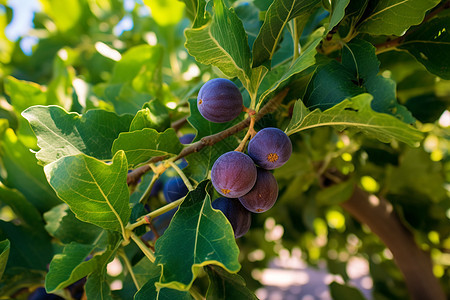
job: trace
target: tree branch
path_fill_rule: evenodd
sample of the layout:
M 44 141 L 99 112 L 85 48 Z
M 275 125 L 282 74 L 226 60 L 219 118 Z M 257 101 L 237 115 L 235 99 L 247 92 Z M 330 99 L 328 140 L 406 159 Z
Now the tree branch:
M 233 126 L 225 130 L 215 134 L 207 136 L 185 148 L 178 154 L 174 160 L 175 161 L 195 152 L 202 150 L 205 146 L 211 146 L 228 137 L 248 127 L 250 123 L 250 116 L 244 120 Z M 265 115 L 275 110 L 286 96 L 288 92 L 287 88 L 276 95 L 261 108 L 258 113 L 256 113 L 254 117 L 256 122 L 260 120 Z M 150 171 L 149 163 L 153 163 L 161 161 L 167 158 L 166 156 L 157 156 L 159 157 L 154 157 L 145 164 L 129 173 L 127 177 L 127 185 L 136 185 L 142 176 L 146 173 Z
M 393 254 L 394 260 L 403 274 L 409 292 L 412 299 L 417 300 L 429 299 L 438 300 L 445 300 L 446 296 L 438 280 L 434 275 L 432 269 L 432 263 L 429 255 L 420 249 L 416 243 L 413 235 L 403 224 L 393 209 L 392 204 L 382 197 L 378 197 L 369 194 L 356 186 L 350 199 L 345 202 L 341 203 L 341 206 L 360 222 L 366 224 L 371 230 L 375 234 L 383 241 Z

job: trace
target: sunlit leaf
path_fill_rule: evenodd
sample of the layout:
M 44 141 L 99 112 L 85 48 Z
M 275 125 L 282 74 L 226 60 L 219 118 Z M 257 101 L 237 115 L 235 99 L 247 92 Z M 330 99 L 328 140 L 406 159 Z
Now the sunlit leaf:
M 331 108 L 322 112 L 318 109 L 311 112 L 306 108 L 301 100 L 298 100 L 295 105 L 292 119 L 286 130 L 288 135 L 308 129 L 323 126 L 332 126 L 340 130 L 347 128 L 352 128 L 362 132 L 383 142 L 389 142 L 395 139 L 406 143 L 411 146 L 416 146 L 419 141 L 423 138 L 423 134 L 418 130 L 411 126 L 387 114 L 375 112 L 371 108 L 372 95 L 367 94 L 362 94 L 346 100 L 345 100 Z
M 62 200 L 68 204 L 71 209 L 80 220 L 97 225 L 105 229 L 114 230 L 120 232 L 124 232 L 124 227 L 128 223 L 131 211 L 129 204 L 129 191 L 126 183 L 127 169 L 127 163 L 124 151 L 119 151 L 113 158 L 112 164 L 108 165 L 91 157 L 81 154 L 63 157 L 55 162 L 45 166 L 44 170 L 49 182 Z
M 181 151 L 183 147 L 178 138 L 174 130 L 170 128 L 159 134 L 155 129 L 145 128 L 143 129 L 130 132 L 121 133 L 112 146 L 112 152 L 117 153 L 118 151 L 123 150 L 127 158 L 128 164 L 130 166 L 135 166 L 147 161 L 153 157 L 164 156 L 168 158 L 176 155 Z
M 47 164 L 55 161 L 61 157 L 83 153 L 101 159 L 111 159 L 111 146 L 121 131 L 128 131 L 132 118 L 130 115 L 118 116 L 114 113 L 101 110 L 90 110 L 81 116 L 76 113 L 69 113 L 57 106 L 34 106 L 24 111 L 22 114 L 30 123 L 38 139 L 38 145 L 41 149 L 35 155 L 43 165 Z
M 437 5 L 441 0 L 379 0 L 377 1 L 370 1 L 366 11 L 367 16 L 358 24 L 357 30 L 360 32 L 379 35 L 402 35 L 409 27 L 421 23 L 427 11 Z

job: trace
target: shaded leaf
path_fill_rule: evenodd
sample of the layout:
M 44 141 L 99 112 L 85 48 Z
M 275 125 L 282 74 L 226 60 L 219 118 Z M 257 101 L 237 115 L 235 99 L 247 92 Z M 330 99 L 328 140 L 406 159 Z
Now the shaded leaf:
M 323 126 L 333 126 L 339 130 L 343 130 L 348 127 L 353 128 L 379 140 L 383 142 L 391 142 L 394 138 L 411 146 L 415 146 L 423 138 L 423 134 L 418 130 L 411 126 L 406 124 L 390 115 L 373 111 L 370 104 L 373 97 L 368 94 L 362 94 L 346 100 L 323 112 L 318 109 L 311 112 L 306 108 L 300 99 L 295 103 L 293 117 L 286 130 L 288 135 L 307 129 Z
M 329 20 L 328 31 L 332 30 L 343 18 L 345 15 L 345 10 L 347 6 L 350 2 L 350 0 L 332 0 L 331 3 L 331 11 Z
M 322 38 L 318 38 L 312 42 L 303 50 L 301 54 L 290 66 L 286 71 L 278 75 L 278 79 L 266 90 L 260 95 L 258 106 L 262 104 L 269 94 L 273 92 L 294 75 L 299 73 L 314 65 L 316 61 L 315 56 L 317 53 L 316 48 L 320 42 Z M 278 72 L 278 68 L 271 71 L 268 75 L 270 78 L 270 73 L 274 72 Z
M 106 278 L 106 268 L 102 269 L 104 270 L 94 272 L 87 277 L 85 288 L 87 299 L 92 300 L 112 300 L 111 292 L 109 284 Z
M 46 180 L 42 167 L 38 165 L 34 154 L 18 140 L 12 129 L 7 129 L 0 144 L 3 166 L 8 176 L 2 181 L 8 186 L 14 188 L 20 191 L 26 198 L 32 204 L 42 213 L 54 206 L 61 203 L 54 192 L 51 188 Z
M 169 157 L 177 155 L 183 148 L 182 144 L 180 143 L 174 130 L 170 128 L 159 134 L 155 129 L 145 128 L 144 129 L 131 132 L 125 132 L 120 134 L 118 138 L 114 142 L 112 148 L 113 153 L 123 150 L 127 158 L 128 164 L 131 167 L 144 163 L 153 157 L 160 156 L 165 156 Z
M 447 54 L 450 53 L 450 31 L 449 27 L 450 21 L 450 16 L 445 17 L 440 17 L 432 19 L 414 30 L 411 34 L 407 34 L 404 40 L 398 48 L 406 50 L 410 53 L 421 63 L 426 67 L 428 71 L 445 79 L 450 79 L 450 56 Z
M 366 299 L 362 294 L 357 288 L 346 285 L 342 285 L 336 282 L 332 282 L 329 286 L 331 295 L 333 299 L 345 299 L 360 300 L 364 300 Z
M 103 228 L 120 232 L 124 232 L 124 226 L 128 223 L 131 212 L 129 205 L 129 191 L 126 183 L 127 171 L 127 163 L 124 151 L 119 151 L 113 158 L 112 164 L 108 165 L 91 157 L 81 154 L 74 156 L 67 156 L 60 159 L 55 162 L 45 166 L 44 170 L 48 180 L 61 199 L 68 204 L 70 208 L 80 220 L 97 225 Z
M 417 25 L 421 23 L 424 18 L 426 12 L 438 4 L 441 0 L 379 0 L 375 1 L 370 1 L 366 13 L 366 17 L 358 24 L 357 31 L 377 35 L 395 35 L 399 36 L 403 35 L 406 30 L 413 25 Z
M 276 47 L 281 37 L 284 28 L 289 21 L 296 17 L 303 18 L 307 18 L 321 1 L 315 0 L 274 0 L 265 15 L 265 20 L 255 41 L 253 47 L 253 67 L 257 67 L 263 65 L 270 69 L 270 61 L 275 53 Z
M 149 100 L 153 98 L 150 94 L 136 91 L 132 86 L 131 83 L 120 83 L 118 84 L 111 84 L 106 87 L 104 92 L 106 100 L 112 103 L 117 114 L 134 114 L 142 108 Z
M 147 261 L 145 269 L 146 273 L 146 282 L 142 286 L 140 290 L 134 295 L 134 300 L 159 299 L 164 300 L 164 299 L 168 300 L 177 299 L 184 300 L 184 299 L 188 300 L 193 299 L 189 292 L 185 291 L 181 291 L 167 288 L 163 288 L 157 289 L 155 284 L 158 282 L 161 275 L 161 268 L 155 264 L 150 263 L 148 259 L 145 258 L 145 261 Z M 139 282 L 138 276 L 136 276 Z
M 167 287 L 182 290 L 188 290 L 203 266 L 212 264 L 222 266 L 229 272 L 235 273 L 241 268 L 238 259 L 239 250 L 236 244 L 231 226 L 223 214 L 212 209 L 210 197 L 206 191 L 209 181 L 202 181 L 194 191 L 190 191 L 176 213 L 164 235 L 157 240 L 155 245 L 156 263 L 162 266 L 162 275 L 157 287 Z
M 52 292 L 56 290 L 64 288 L 95 271 L 100 271 L 106 268 L 106 264 L 113 258 L 119 240 L 116 236 L 111 238 L 107 247 L 99 246 L 99 244 L 89 245 L 80 244 L 73 242 L 65 246 L 63 252 L 54 256 L 50 264 L 48 273 L 45 282 L 45 287 L 47 292 Z
M 219 267 L 211 266 L 206 268 L 205 269 L 207 273 L 209 278 L 210 284 L 207 292 L 206 299 L 216 300 L 217 299 L 257 299 L 253 292 L 247 288 L 245 282 L 243 278 L 237 274 L 231 274 Z
M 59 239 L 63 243 L 68 245 L 71 241 L 82 244 L 90 244 L 97 240 L 99 236 L 103 231 L 101 228 L 91 224 L 83 222 L 76 218 L 74 214 L 66 203 L 63 203 L 54 207 L 43 215 L 46 222 L 45 229 L 54 237 Z
M 153 128 L 158 131 L 163 131 L 170 127 L 170 120 L 168 111 L 166 107 L 158 101 L 159 100 L 154 99 L 145 104 L 142 110 L 138 111 L 133 119 L 130 126 L 130 131 L 140 130 L 146 128 Z
M 197 28 L 185 30 L 186 42 L 185 46 L 189 53 L 199 62 L 208 65 L 212 65 L 217 67 L 226 75 L 230 77 L 238 77 L 241 81 L 243 85 L 249 90 L 251 73 L 250 68 L 250 62 L 251 56 L 247 40 L 247 36 L 241 21 L 236 15 L 233 10 L 227 8 L 222 0 L 214 0 L 214 15 L 207 24 Z
M 320 205 L 335 205 L 345 201 L 349 200 L 353 192 L 354 188 L 354 184 L 355 184 L 353 180 L 347 180 L 342 182 L 323 189 L 319 191 L 316 195 L 316 203 Z
M 335 61 L 331 61 L 320 69 L 314 76 L 309 85 L 305 94 L 305 104 L 311 108 L 319 108 L 323 110 L 329 108 L 347 98 L 366 92 L 372 94 L 374 98 L 371 104 L 373 109 L 378 112 L 387 113 L 393 115 L 407 123 L 413 123 L 415 120 L 405 107 L 399 104 L 396 97 L 396 85 L 393 80 L 377 75 L 379 71 L 379 62 L 375 53 L 375 47 L 367 41 L 355 39 L 350 43 L 346 44 L 342 51 L 342 65 Z
M 0 242 L 0 279 L 2 279 L 3 274 L 5 270 L 9 255 L 10 251 L 10 241 L 8 240 L 4 240 Z
M 111 146 L 121 131 L 128 131 L 132 118 L 130 115 L 119 116 L 114 113 L 101 110 L 90 110 L 81 116 L 76 113 L 69 113 L 63 109 L 57 106 L 33 106 L 21 113 L 30 123 L 38 139 L 38 145 L 41 149 L 35 155 L 41 163 L 45 165 L 55 161 L 61 157 L 83 153 L 104 160 L 111 159 Z

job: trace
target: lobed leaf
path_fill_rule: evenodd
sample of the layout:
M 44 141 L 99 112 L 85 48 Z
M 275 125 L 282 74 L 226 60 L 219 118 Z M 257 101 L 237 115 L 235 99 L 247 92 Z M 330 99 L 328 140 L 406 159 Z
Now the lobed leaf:
M 251 55 L 247 40 L 247 36 L 241 21 L 236 15 L 234 11 L 226 7 L 222 0 L 214 0 L 214 14 L 208 23 L 200 27 L 185 30 L 186 40 L 185 46 L 189 53 L 199 62 L 208 65 L 212 65 L 218 67 L 226 76 L 233 77 L 238 77 L 248 90 L 250 86 L 250 79 L 251 75 L 250 66 Z
M 270 6 L 265 15 L 265 20 L 253 45 L 253 65 L 252 63 L 253 68 L 263 65 L 270 70 L 270 62 L 275 52 L 278 43 L 281 37 L 284 28 L 289 21 L 297 17 L 302 18 L 308 18 L 316 7 L 320 4 L 320 0 L 275 0 Z
M 206 268 L 205 269 L 207 273 L 209 278 L 210 284 L 207 291 L 206 299 L 252 299 L 256 300 L 257 298 L 251 290 L 247 288 L 245 282 L 243 278 L 237 274 L 231 274 L 219 267 L 211 266 Z
M 367 94 L 362 94 L 345 100 L 331 108 L 322 112 L 318 109 L 311 112 L 306 108 L 300 99 L 295 103 L 293 117 L 286 130 L 287 135 L 308 129 L 323 126 L 332 126 L 340 130 L 347 128 L 353 128 L 379 140 L 383 142 L 389 142 L 395 139 L 403 142 L 411 146 L 415 146 L 423 138 L 423 134 L 418 130 L 411 126 L 387 114 L 375 112 L 371 108 L 372 95 Z
M 44 165 L 51 163 L 62 157 L 83 153 L 90 156 L 100 159 L 111 159 L 111 147 L 114 141 L 121 132 L 128 131 L 132 119 L 131 115 L 118 116 L 114 113 L 101 110 L 90 110 L 81 116 L 76 113 L 69 113 L 62 108 L 57 106 L 33 106 L 24 111 L 22 114 L 30 123 L 38 139 L 38 145 L 41 149 L 36 154 L 37 159 Z
M 116 153 L 120 151 L 124 151 L 130 168 L 145 162 L 154 157 L 160 156 L 164 156 L 168 157 L 175 156 L 184 148 L 179 141 L 174 129 L 170 128 L 159 134 L 155 129 L 145 128 L 144 129 L 131 132 L 124 132 L 118 135 L 120 136 L 114 141 L 112 148 L 112 153 Z
M 160 282 L 156 284 L 158 288 L 166 287 L 181 290 L 188 290 L 204 265 L 218 265 L 233 273 L 237 272 L 241 268 L 238 259 L 239 250 L 236 244 L 232 228 L 230 224 L 222 213 L 212 209 L 210 197 L 207 192 L 208 186 L 208 181 L 202 181 L 194 191 L 189 192 L 173 218 L 168 228 L 162 236 L 157 240 L 155 245 L 156 263 L 162 266 L 162 273 Z
M 83 154 L 79 154 L 74 156 L 67 156 L 45 166 L 44 171 L 50 184 L 57 193 L 60 199 L 67 203 L 71 209 L 80 220 L 94 224 L 108 230 L 112 230 L 120 232 L 124 232 L 124 226 L 128 223 L 131 212 L 129 205 L 129 191 L 126 183 L 127 171 L 127 163 L 124 151 L 119 151 L 114 156 L 111 164 L 109 165 Z
M 113 258 L 115 251 L 115 245 L 119 239 L 116 238 L 115 242 L 103 249 L 98 245 L 90 245 L 80 244 L 73 242 L 65 246 L 63 252 L 54 256 L 50 264 L 48 273 L 45 282 L 45 287 L 47 292 L 52 292 L 56 290 L 64 288 L 95 271 L 104 269 L 109 261 Z

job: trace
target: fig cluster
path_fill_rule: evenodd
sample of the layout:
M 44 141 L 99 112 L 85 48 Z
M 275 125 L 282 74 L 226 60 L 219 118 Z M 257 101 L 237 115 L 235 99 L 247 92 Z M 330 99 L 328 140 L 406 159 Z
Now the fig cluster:
M 248 145 L 248 155 L 237 151 L 230 151 L 220 156 L 215 162 L 211 170 L 211 180 L 214 187 L 223 197 L 217 199 L 211 204 L 215 208 L 221 210 L 228 219 L 233 227 L 236 239 L 245 234 L 250 226 L 250 213 L 261 213 L 266 211 L 274 205 L 278 196 L 278 185 L 276 179 L 270 171 L 283 165 L 289 159 L 292 152 L 292 145 L 288 136 L 281 129 L 270 127 L 261 130 L 251 139 Z M 229 122 L 239 115 L 243 107 L 243 98 L 237 86 L 231 80 L 218 78 L 206 82 L 199 91 L 197 99 L 197 106 L 200 113 L 204 118 L 212 122 L 219 123 Z
M 292 145 L 290 139 L 284 132 L 277 128 L 265 128 L 257 133 L 249 142 L 247 151 L 249 155 L 236 151 L 232 151 L 225 153 L 218 158 L 211 169 L 211 180 L 213 185 L 217 192 L 225 197 L 219 198 L 213 202 L 213 207 L 221 210 L 230 222 L 234 230 L 235 236 L 237 238 L 245 234 L 248 230 L 250 226 L 250 213 L 261 213 L 270 209 L 276 202 L 278 195 L 278 185 L 276 179 L 270 171 L 281 166 L 288 161 L 292 152 Z

